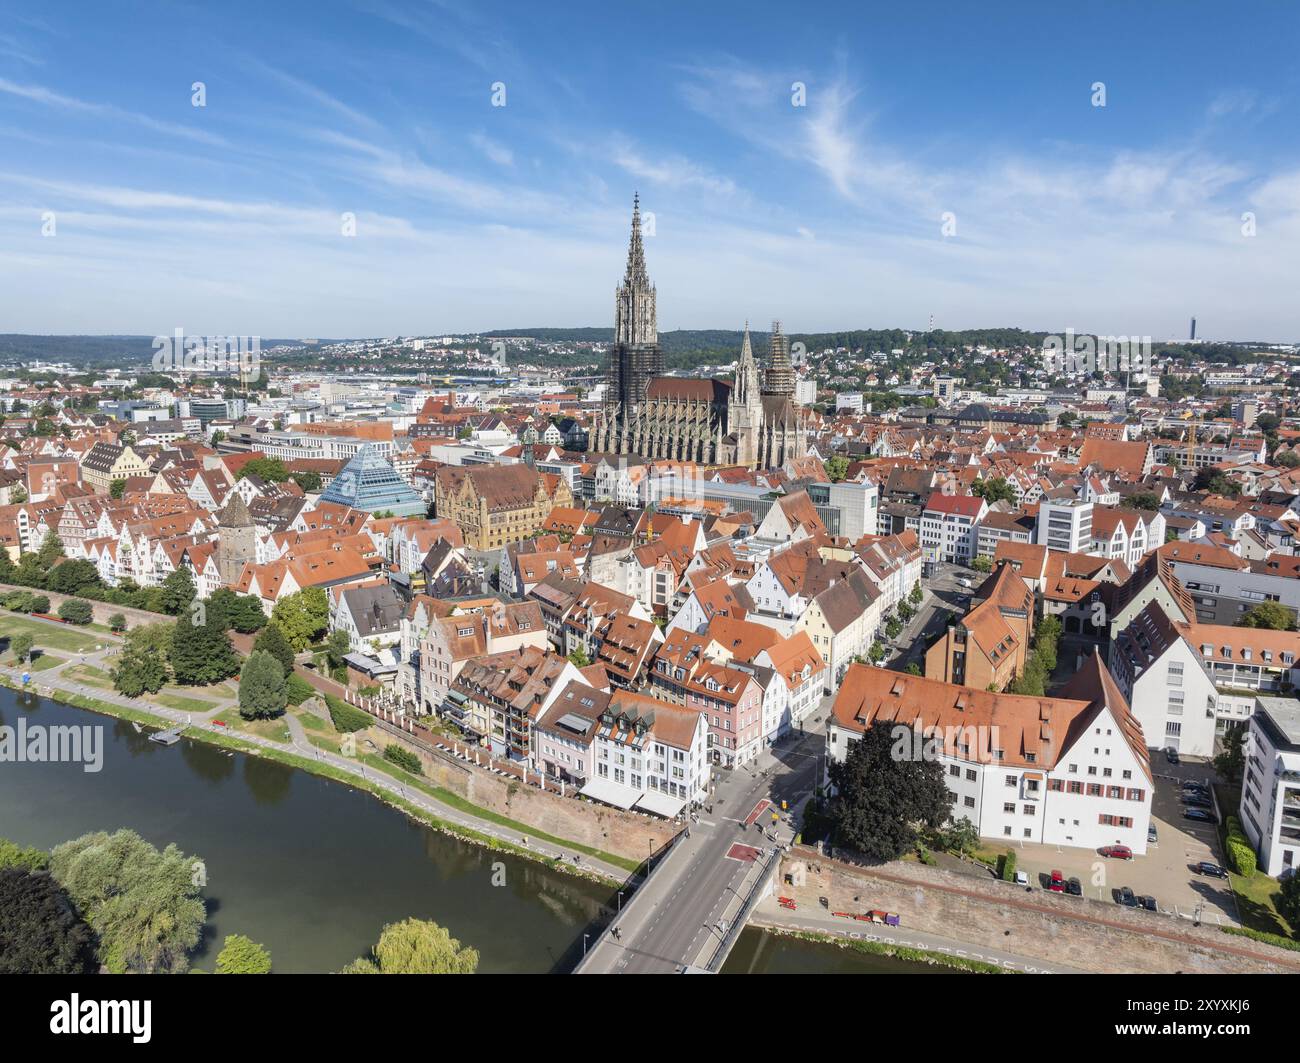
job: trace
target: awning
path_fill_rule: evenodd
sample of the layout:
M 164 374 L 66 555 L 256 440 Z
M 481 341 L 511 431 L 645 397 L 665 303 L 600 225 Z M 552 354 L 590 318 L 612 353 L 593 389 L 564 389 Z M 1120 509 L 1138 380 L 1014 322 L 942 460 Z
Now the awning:
M 685 800 L 679 799 L 659 791 L 650 790 L 643 793 L 634 807 L 666 818 L 674 818 L 686 804 Z
M 593 778 L 579 792 L 584 796 L 623 809 L 630 809 L 643 794 L 640 790 L 602 778 Z

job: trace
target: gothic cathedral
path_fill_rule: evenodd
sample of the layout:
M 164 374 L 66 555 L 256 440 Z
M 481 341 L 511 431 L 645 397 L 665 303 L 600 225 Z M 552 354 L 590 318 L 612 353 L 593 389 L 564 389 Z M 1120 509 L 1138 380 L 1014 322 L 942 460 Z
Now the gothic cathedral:
M 708 465 L 738 465 L 760 469 L 777 468 L 806 455 L 806 418 L 803 408 L 794 400 L 795 380 L 788 340 L 774 321 L 765 372 L 755 362 L 747 323 L 734 381 L 665 376 L 663 355 L 658 343 L 655 290 L 646 271 L 638 198 L 634 199 L 631 236 L 626 272 L 616 294 L 614 343 L 608 358 L 605 404 L 593 434 L 591 450 L 623 456 L 690 461 Z

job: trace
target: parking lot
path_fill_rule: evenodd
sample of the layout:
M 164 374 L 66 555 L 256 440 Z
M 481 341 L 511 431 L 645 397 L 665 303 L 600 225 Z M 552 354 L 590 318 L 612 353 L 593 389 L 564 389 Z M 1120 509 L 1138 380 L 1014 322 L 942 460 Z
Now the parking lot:
M 1213 775 L 1209 765 L 1184 762 L 1176 767 L 1167 763 L 1163 754 L 1155 752 L 1152 763 L 1155 785 L 1152 821 L 1157 829 L 1158 843 L 1148 846 L 1147 853 L 1127 861 L 1103 858 L 1094 851 L 1027 844 L 1017 850 L 1017 869 L 1027 872 L 1032 886 L 1044 887 L 1052 870 L 1060 870 L 1064 878 L 1078 877 L 1086 897 L 1114 904 L 1116 892 L 1126 885 L 1138 896 L 1155 896 L 1160 912 L 1194 918 L 1199 906 L 1202 921 L 1235 925 L 1238 921 L 1235 900 L 1227 881 L 1193 872 L 1192 866 L 1204 860 L 1224 866 L 1215 825 L 1184 820 L 1178 791 L 1184 778 L 1208 783 Z M 1221 819 L 1234 810 L 1217 810 Z

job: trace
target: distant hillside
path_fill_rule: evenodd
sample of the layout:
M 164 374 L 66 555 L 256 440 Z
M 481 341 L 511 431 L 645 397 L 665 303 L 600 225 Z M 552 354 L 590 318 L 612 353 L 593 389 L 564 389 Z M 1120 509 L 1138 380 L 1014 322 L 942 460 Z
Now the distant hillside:
M 154 355 L 153 336 L 108 335 L 104 336 L 78 335 L 46 335 L 0 334 L 0 363 L 19 361 L 61 362 L 76 365 L 108 363 L 124 367 L 149 363 Z M 282 344 L 298 344 L 301 340 L 268 339 L 263 337 L 260 342 L 263 349 Z

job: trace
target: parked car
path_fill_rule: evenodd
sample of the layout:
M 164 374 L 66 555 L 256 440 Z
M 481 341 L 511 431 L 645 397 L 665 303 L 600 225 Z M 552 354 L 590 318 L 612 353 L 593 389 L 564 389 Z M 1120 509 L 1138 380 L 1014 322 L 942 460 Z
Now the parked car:
M 1196 793 L 1184 794 L 1182 800 L 1184 804 L 1191 807 L 1208 808 L 1213 808 L 1213 801 L 1207 796 Z
M 1059 893 L 1064 892 L 1065 888 L 1064 879 L 1060 870 L 1052 870 L 1050 873 L 1050 878 L 1048 887 L 1050 891 Z
M 1157 828 L 1155 824 L 1151 823 L 1148 828 L 1148 843 L 1152 845 L 1157 844 L 1158 838 Z
M 1195 790 L 1205 792 L 1209 792 L 1209 786 L 1205 783 L 1198 780 L 1189 779 L 1183 781 L 1181 785 L 1183 790 Z
M 1172 765 L 1176 765 L 1180 764 L 1180 759 L 1177 750 L 1172 747 L 1168 747 L 1164 751 L 1167 762 Z
M 1125 886 L 1120 889 L 1117 903 L 1123 906 L 1130 907 L 1138 907 L 1138 900 L 1131 888 Z
M 1194 869 L 1197 873 L 1211 877 L 1226 879 L 1228 875 L 1227 871 L 1222 867 L 1214 863 L 1207 861 L 1201 861 L 1194 865 Z
M 1071 896 L 1082 896 L 1082 888 L 1080 880 L 1076 877 L 1071 877 L 1066 884 L 1066 893 Z
M 1103 857 L 1130 860 L 1134 857 L 1130 847 L 1123 845 L 1107 845 L 1099 848 L 1098 853 Z
M 1023 886 L 1029 886 L 1029 881 L 1027 873 L 1023 871 L 1017 871 L 1015 874 L 1015 884 Z
M 1212 812 L 1206 809 L 1193 807 L 1185 809 L 1184 814 L 1184 819 L 1213 824 L 1218 824 L 1218 817 Z

